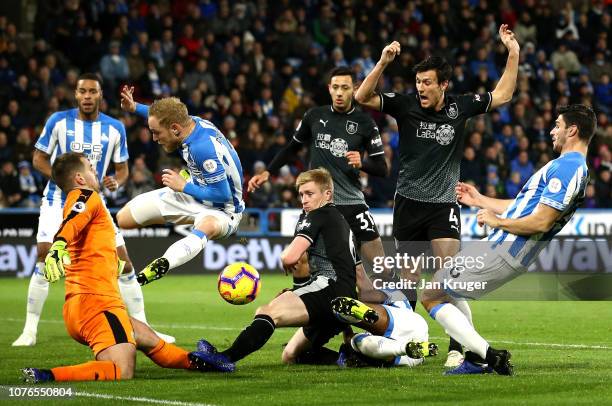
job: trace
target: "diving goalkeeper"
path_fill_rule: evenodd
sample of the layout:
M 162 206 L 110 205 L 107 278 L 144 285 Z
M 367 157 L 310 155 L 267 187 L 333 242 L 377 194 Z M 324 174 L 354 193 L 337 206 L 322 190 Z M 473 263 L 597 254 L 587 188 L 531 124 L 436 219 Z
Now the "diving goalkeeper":
M 190 353 L 161 339 L 145 324 L 129 316 L 120 295 L 118 285 L 118 261 L 112 220 L 98 193 L 99 183 L 91 164 L 83 154 L 70 152 L 57 157 L 52 168 L 52 178 L 67 196 L 64 208 L 64 219 L 45 261 L 44 276 L 50 282 L 56 282 L 64 275 L 66 293 L 63 314 L 65 325 L 71 337 L 80 343 L 88 345 L 94 352 L 95 360 L 77 365 L 56 367 L 49 369 L 27 368 L 22 370 L 24 381 L 32 383 L 55 381 L 108 380 L 131 379 L 134 375 L 136 349 L 140 350 L 161 367 L 196 370 L 207 370 L 206 355 L 196 352 Z

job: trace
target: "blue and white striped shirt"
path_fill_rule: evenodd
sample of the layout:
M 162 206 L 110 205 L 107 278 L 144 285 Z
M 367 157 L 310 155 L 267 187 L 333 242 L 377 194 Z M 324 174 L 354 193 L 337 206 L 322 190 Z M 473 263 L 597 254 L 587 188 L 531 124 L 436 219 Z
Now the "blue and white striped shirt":
M 185 186 L 183 192 L 193 197 L 204 205 L 208 207 L 224 211 L 228 213 L 242 213 L 246 207 L 242 196 L 243 172 L 240 160 L 237 153 L 232 145 L 217 127 L 209 121 L 196 116 L 189 116 L 195 121 L 195 128 L 183 141 L 181 147 L 181 155 L 186 164 L 191 175 L 191 179 Z M 148 106 L 137 103 L 136 108 L 136 113 L 146 118 L 148 117 Z
M 91 121 L 78 119 L 78 108 L 56 112 L 49 117 L 35 146 L 39 150 L 51 156 L 51 165 L 57 156 L 67 152 L 82 152 L 87 156 L 96 170 L 100 183 L 106 174 L 110 162 L 120 163 L 128 160 L 127 139 L 124 125 L 118 120 L 100 112 L 97 120 Z M 65 200 L 65 195 L 53 181 L 49 180 L 43 194 L 43 199 L 47 200 L 50 205 L 63 204 Z
M 530 215 L 539 204 L 544 204 L 562 212 L 562 216 L 557 220 L 549 231 L 528 236 L 519 236 L 500 229 L 493 229 L 486 240 L 494 242 L 493 248 L 502 249 L 505 257 L 509 257 L 521 265 L 527 267 L 536 257 L 539 251 L 544 247 L 544 243 L 551 240 L 563 227 L 567 223 L 584 199 L 588 178 L 588 170 L 585 156 L 578 152 L 568 152 L 547 164 L 539 170 L 528 180 L 512 203 L 500 217 L 505 218 L 521 218 Z
M 191 134 L 183 141 L 181 154 L 193 179 L 185 187 L 184 192 L 190 194 L 205 205 L 231 213 L 241 213 L 246 208 L 242 197 L 243 171 L 238 155 L 229 141 L 211 122 L 198 117 L 191 116 L 197 125 Z M 198 189 L 209 188 L 219 188 L 228 184 L 232 196 L 224 202 L 216 202 L 198 199 Z

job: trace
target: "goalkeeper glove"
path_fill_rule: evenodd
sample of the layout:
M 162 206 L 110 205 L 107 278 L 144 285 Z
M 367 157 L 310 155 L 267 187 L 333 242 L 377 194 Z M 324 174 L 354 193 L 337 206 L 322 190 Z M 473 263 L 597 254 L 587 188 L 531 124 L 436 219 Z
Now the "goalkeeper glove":
M 52 245 L 45 259 L 45 264 L 44 275 L 47 281 L 51 282 L 55 282 L 65 275 L 64 265 L 69 265 L 71 262 L 69 254 L 66 248 L 66 242 L 61 240 L 56 240 Z
M 179 173 L 180 176 L 188 182 L 191 181 L 191 176 L 188 170 L 182 169 Z

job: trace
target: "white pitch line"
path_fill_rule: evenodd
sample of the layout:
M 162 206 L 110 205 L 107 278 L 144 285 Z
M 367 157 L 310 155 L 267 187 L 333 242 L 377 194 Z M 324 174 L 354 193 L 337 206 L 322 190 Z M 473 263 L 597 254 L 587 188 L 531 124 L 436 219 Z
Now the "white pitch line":
M 213 405 L 200 403 L 158 399 L 142 397 L 125 396 L 121 396 L 104 394 L 85 392 L 76 392 L 76 396 L 104 399 L 117 400 L 139 402 L 143 403 L 162 404 L 166 405 L 187 406 L 215 406 Z
M 597 345 L 575 344 L 550 343 L 530 342 L 525 342 L 491 339 L 486 340 L 488 341 L 498 343 L 516 345 L 534 346 L 543 347 L 569 348 L 584 349 L 595 349 L 612 350 L 612 346 Z M 445 337 L 438 336 L 440 337 L 430 337 L 430 339 L 442 340 L 449 337 L 445 336 Z
M 507 340 L 489 339 L 489 341 L 496 343 L 542 347 L 568 348 L 583 349 L 593 349 L 612 350 L 612 346 L 602 345 L 571 344 L 555 343 L 529 342 L 512 341 Z M 243 328 L 224 327 L 201 325 L 175 324 L 159 324 L 155 323 L 150 326 L 154 328 L 165 329 L 188 329 L 207 330 L 238 331 Z M 54 324 L 63 324 L 63 320 L 49 320 L 41 319 L 40 322 Z M 23 322 L 23 319 L 15 318 L 2 318 L 0 321 L 19 322 Z M 430 339 L 441 340 L 448 338 L 447 336 L 430 336 Z

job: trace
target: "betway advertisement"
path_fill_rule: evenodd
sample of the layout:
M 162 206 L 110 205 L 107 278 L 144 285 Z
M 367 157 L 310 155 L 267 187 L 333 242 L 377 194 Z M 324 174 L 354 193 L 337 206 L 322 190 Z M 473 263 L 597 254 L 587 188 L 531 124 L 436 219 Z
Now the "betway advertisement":
M 534 269 L 546 272 L 572 269 L 583 272 L 612 272 L 612 251 L 609 237 L 612 233 L 612 210 L 600 211 L 579 211 L 560 233 L 565 238 L 543 250 Z M 287 210 L 282 213 L 281 237 L 269 237 L 265 233 L 249 237 L 236 236 L 224 241 L 209 241 L 203 253 L 193 260 L 172 272 L 183 273 L 219 272 L 228 264 L 239 261 L 246 261 L 262 272 L 280 272 L 279 254 L 290 241 L 300 210 Z M 39 214 L 32 212 L 17 213 L 0 211 L 0 276 L 27 277 L 32 273 L 36 263 L 36 230 Z M 136 269 L 141 269 L 152 260 L 162 255 L 166 248 L 189 232 L 189 226 L 160 226 L 134 230 L 127 230 L 123 232 L 129 253 Z M 466 241 L 482 237 L 486 231 L 476 225 L 475 213 L 466 211 L 461 213 L 462 221 L 462 238 Z M 387 239 L 392 235 L 392 212 L 375 211 L 373 215 L 381 234 Z

